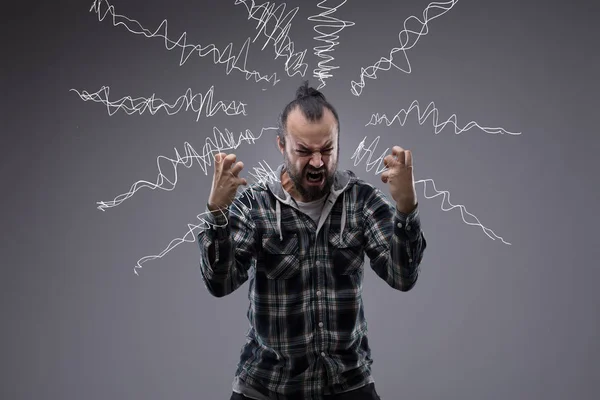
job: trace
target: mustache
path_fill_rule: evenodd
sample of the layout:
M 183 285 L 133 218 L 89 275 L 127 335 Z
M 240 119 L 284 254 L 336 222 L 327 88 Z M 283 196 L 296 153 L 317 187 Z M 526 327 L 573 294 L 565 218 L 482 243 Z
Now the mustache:
M 308 172 L 315 173 L 325 173 L 326 171 L 326 169 L 324 168 L 319 169 L 305 168 L 305 172 L 308 173 Z

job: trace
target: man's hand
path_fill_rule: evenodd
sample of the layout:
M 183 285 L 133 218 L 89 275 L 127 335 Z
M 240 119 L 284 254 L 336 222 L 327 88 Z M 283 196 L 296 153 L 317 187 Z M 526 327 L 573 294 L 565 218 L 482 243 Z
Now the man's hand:
M 241 185 L 247 185 L 246 179 L 238 176 L 244 165 L 241 161 L 236 163 L 236 154 L 231 154 L 219 153 L 215 155 L 215 166 L 212 187 L 208 202 L 208 207 L 210 211 L 216 211 L 227 207 L 234 201 L 237 188 Z
M 412 154 L 410 150 L 405 150 L 399 146 L 392 147 L 392 154 L 388 155 L 384 158 L 384 164 L 388 169 L 380 175 L 382 181 L 389 184 L 391 197 L 395 200 L 398 211 L 408 214 L 414 210 L 417 204 L 416 191 L 414 185 Z

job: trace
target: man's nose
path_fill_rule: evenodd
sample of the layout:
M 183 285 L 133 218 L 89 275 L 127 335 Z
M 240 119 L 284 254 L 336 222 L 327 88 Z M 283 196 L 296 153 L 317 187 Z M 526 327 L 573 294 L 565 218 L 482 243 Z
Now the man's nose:
M 315 168 L 319 168 L 323 165 L 322 156 L 320 152 L 316 152 L 312 154 L 309 164 Z

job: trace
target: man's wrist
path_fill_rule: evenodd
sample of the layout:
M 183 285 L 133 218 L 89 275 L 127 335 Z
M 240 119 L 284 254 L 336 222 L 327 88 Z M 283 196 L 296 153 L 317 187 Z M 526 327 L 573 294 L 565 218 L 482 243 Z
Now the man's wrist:
M 207 204 L 207 208 L 215 217 L 220 216 L 221 216 L 228 213 L 228 206 L 218 206 L 213 203 L 208 202 Z
M 229 214 L 229 207 L 219 207 L 207 202 L 206 208 L 207 212 L 207 221 L 212 225 L 216 225 L 212 228 L 220 227 L 224 227 L 227 223 L 228 218 Z
M 413 212 L 417 207 L 417 202 L 413 203 L 415 204 L 410 205 L 400 204 L 396 203 L 396 208 L 400 213 L 408 215 L 409 214 Z

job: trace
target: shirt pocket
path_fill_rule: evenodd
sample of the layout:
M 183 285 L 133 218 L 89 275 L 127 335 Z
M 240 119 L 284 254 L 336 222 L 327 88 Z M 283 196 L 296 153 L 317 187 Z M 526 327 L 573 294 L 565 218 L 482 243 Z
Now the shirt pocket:
M 357 227 L 352 229 L 344 231 L 341 236 L 339 233 L 330 233 L 329 241 L 330 245 L 330 252 L 333 263 L 334 270 L 337 274 L 346 275 L 352 275 L 362 271 L 362 267 L 364 263 L 364 234 L 361 228 Z
M 300 261 L 298 257 L 299 245 L 297 234 L 287 234 L 281 240 L 279 235 L 265 235 L 262 237 L 263 261 L 263 271 L 268 278 L 273 280 L 282 279 L 288 279 L 296 275 L 300 270 Z

